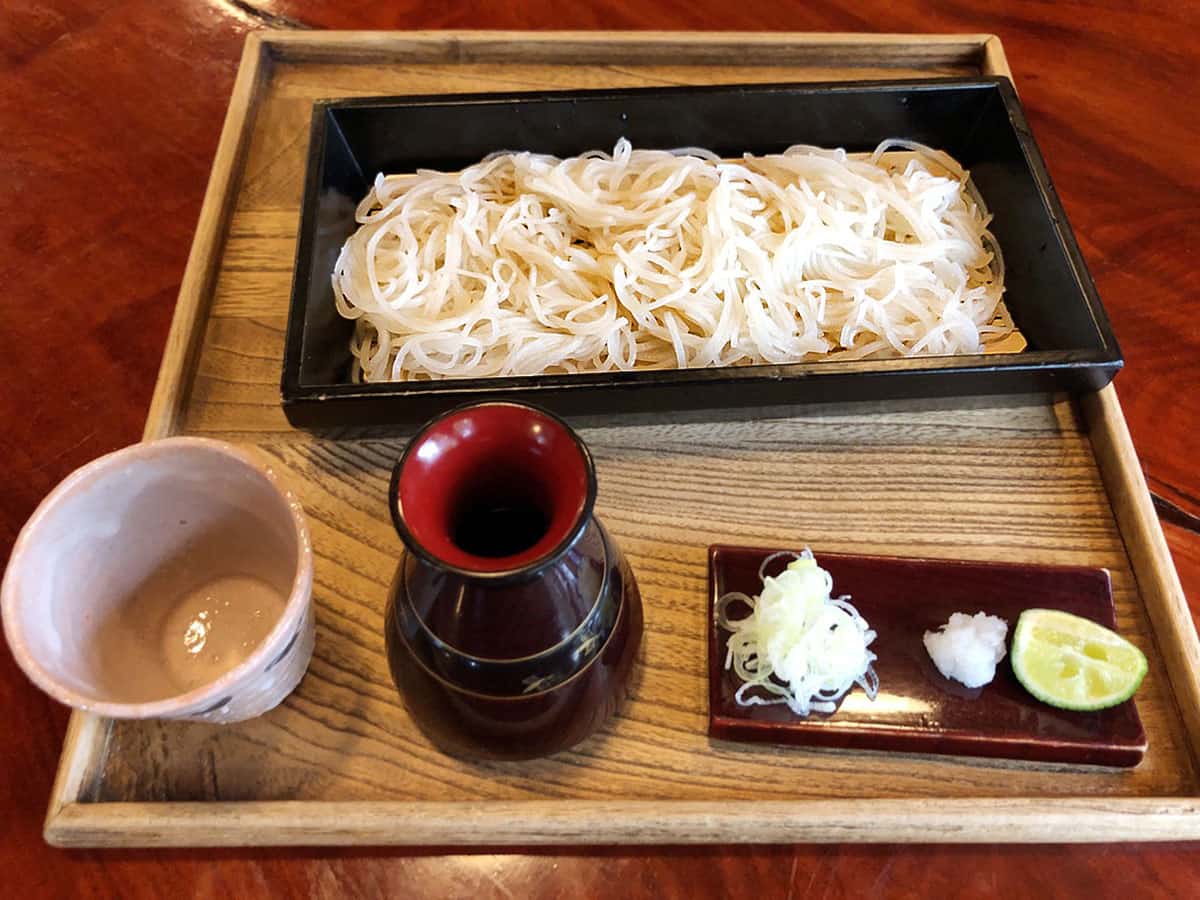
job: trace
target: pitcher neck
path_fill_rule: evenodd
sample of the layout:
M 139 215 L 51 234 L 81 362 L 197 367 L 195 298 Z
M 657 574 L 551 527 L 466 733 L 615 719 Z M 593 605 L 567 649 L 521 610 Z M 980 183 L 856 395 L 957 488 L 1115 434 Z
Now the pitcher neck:
M 388 500 L 396 530 L 410 552 L 428 564 L 474 581 L 509 582 L 534 577 L 563 557 L 582 535 L 591 517 L 596 493 L 595 468 L 586 446 L 565 422 L 545 410 L 525 404 L 501 401 L 477 403 L 454 409 L 426 423 L 410 441 L 393 470 Z

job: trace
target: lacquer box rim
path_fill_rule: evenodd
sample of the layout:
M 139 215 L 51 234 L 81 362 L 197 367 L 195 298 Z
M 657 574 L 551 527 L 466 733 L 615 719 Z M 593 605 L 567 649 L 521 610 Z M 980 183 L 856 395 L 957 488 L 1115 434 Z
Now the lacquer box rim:
M 1121 352 L 1010 80 L 1005 75 L 840 82 L 753 84 L 325 99 L 314 103 L 281 386 L 282 406 L 291 423 L 301 427 L 413 425 L 468 398 L 534 401 L 562 415 L 612 416 L 671 410 L 706 410 L 724 417 L 752 416 L 758 408 L 794 402 L 844 402 L 1062 390 L 1099 390 L 1112 379 L 1123 363 Z M 891 136 L 914 137 L 951 151 L 969 168 L 992 212 L 1009 273 L 1006 302 L 1032 347 L 1023 353 L 589 373 L 358 383 L 350 378 L 352 324 L 335 314 L 330 275 L 337 248 L 354 229 L 353 209 L 377 171 L 402 172 L 425 168 L 456 169 L 497 149 L 523 149 L 567 155 L 630 136 L 637 146 L 706 146 L 726 155 L 778 151 L 795 142 L 866 149 Z

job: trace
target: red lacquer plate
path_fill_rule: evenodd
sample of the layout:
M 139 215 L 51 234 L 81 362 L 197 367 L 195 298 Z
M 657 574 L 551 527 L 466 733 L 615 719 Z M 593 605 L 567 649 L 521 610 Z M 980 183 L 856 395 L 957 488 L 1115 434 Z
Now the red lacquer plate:
M 772 549 L 714 546 L 709 551 L 709 736 L 722 740 L 1127 767 L 1138 765 L 1147 749 L 1146 736 L 1133 701 L 1100 712 L 1082 713 L 1054 709 L 1026 692 L 1013 675 L 1008 656 L 999 664 L 995 680 L 981 689 L 969 689 L 940 675 L 923 647 L 922 634 L 945 623 L 953 612 L 987 612 L 1009 622 L 1009 644 L 1019 613 L 1033 607 L 1061 609 L 1114 628 L 1115 617 L 1109 572 L 1100 569 L 841 555 L 815 552 L 819 564 L 832 574 L 834 596 L 846 594 L 878 635 L 871 646 L 881 687 L 874 702 L 857 686 L 844 697 L 834 713 L 798 717 L 784 705 L 739 707 L 734 698 L 740 680 L 724 667 L 728 633 L 716 626 L 713 609 L 716 599 L 730 590 L 756 596 L 761 586 L 757 571 Z M 765 574 L 776 575 L 789 561 L 785 558 L 773 562 Z

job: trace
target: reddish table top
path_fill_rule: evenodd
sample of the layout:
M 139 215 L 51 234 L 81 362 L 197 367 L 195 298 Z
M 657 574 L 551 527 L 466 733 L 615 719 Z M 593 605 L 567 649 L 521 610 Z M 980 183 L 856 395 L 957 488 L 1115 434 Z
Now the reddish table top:
M 467 0 L 454 4 L 263 0 L 8 0 L 0 20 L 0 249 L 0 354 L 7 374 L 0 396 L 0 553 L 6 561 L 16 534 L 41 497 L 72 469 L 113 448 L 138 441 L 245 33 L 259 28 L 549 28 L 986 32 L 1001 35 L 1031 123 L 1128 360 L 1118 390 L 1188 596 L 1200 597 L 1200 475 L 1189 457 L 1200 422 L 1200 159 L 1196 152 L 1200 10 L 1190 3 L 1111 0 L 919 4 L 876 0 L 692 2 Z M 376 850 L 65 852 L 44 846 L 40 829 L 68 714 L 24 680 L 5 647 L 0 650 L 0 871 L 9 896 L 453 895 L 458 896 L 838 896 L 1045 895 L 1050 882 L 1062 886 L 1055 894 L 1188 896 L 1200 877 L 1200 855 L 1188 844 L 1109 846 L 813 846 L 761 848 L 594 848 L 476 854 Z

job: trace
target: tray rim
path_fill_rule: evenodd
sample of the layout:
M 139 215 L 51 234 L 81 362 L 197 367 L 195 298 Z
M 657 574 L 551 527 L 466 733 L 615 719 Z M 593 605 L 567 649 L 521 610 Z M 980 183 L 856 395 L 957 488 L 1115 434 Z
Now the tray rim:
M 1129 797 L 906 798 L 771 801 L 742 806 L 710 801 L 628 801 L 516 802 L 304 801 L 87 803 L 80 800 L 90 767 L 103 748 L 106 721 L 88 712 L 72 711 L 44 824 L 46 842 L 63 847 L 334 845 L 524 845 L 622 843 L 637 844 L 827 842 L 995 842 L 1055 842 L 1165 841 L 1200 838 L 1200 795 Z M 246 40 L 142 437 L 146 441 L 179 433 L 198 359 L 228 219 L 235 201 L 238 173 L 248 151 L 259 94 L 274 62 L 390 58 L 405 51 L 443 61 L 516 61 L 531 44 L 579 64 L 674 47 L 691 52 L 699 64 L 751 43 L 765 61 L 827 61 L 838 52 L 849 61 L 877 61 L 887 49 L 908 48 L 912 60 L 978 62 L 983 74 L 1012 78 L 999 37 L 987 34 L 906 35 L 845 33 L 478 31 L 377 32 L 250 33 Z M 1200 758 L 1200 643 L 1115 392 L 1113 385 L 1079 397 L 1079 407 L 1188 740 L 1188 753 Z

